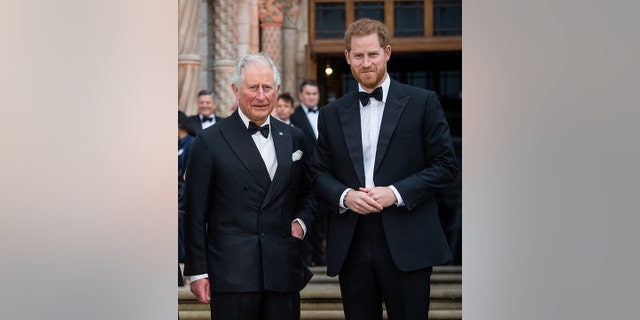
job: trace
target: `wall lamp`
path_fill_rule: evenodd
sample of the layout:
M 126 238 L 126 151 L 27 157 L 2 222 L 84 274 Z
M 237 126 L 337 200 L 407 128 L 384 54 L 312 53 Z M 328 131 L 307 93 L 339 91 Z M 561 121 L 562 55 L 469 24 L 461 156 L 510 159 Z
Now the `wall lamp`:
M 326 76 L 331 76 L 333 72 L 333 70 L 330 65 L 331 64 L 327 63 L 324 71 L 325 71 Z

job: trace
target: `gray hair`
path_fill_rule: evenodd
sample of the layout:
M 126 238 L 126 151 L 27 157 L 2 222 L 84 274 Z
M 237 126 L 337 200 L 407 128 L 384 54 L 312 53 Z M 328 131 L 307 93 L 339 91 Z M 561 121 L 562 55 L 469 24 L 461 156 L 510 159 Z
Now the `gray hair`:
M 280 75 L 275 64 L 270 57 L 266 54 L 261 52 L 262 53 L 248 53 L 241 58 L 235 68 L 232 80 L 236 87 L 240 88 L 244 77 L 244 67 L 251 65 L 258 64 L 271 67 L 274 75 L 275 86 L 278 87 L 281 83 Z

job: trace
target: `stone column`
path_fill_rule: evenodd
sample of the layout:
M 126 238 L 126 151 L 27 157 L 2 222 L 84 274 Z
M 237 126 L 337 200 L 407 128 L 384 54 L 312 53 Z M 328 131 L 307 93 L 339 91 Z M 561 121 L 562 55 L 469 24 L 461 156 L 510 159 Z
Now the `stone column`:
M 296 43 L 296 54 L 295 58 L 296 64 L 296 80 L 298 84 L 305 78 L 309 78 L 309 61 L 310 57 L 308 51 L 308 36 L 309 24 L 307 12 L 309 12 L 309 0 L 302 0 L 299 7 L 299 11 L 306 14 L 299 15 L 296 23 L 297 31 L 297 39 L 301 40 Z M 296 88 L 296 92 L 295 97 L 297 97 L 297 85 Z
M 198 53 L 199 49 L 198 45 L 199 19 L 199 0 L 179 0 L 179 40 L 178 71 L 179 82 L 178 85 L 178 109 L 189 115 L 197 113 L 197 93 L 200 88 L 199 77 L 201 58 Z
M 281 71 L 282 75 L 282 87 L 281 92 L 288 92 L 295 97 L 297 92 L 296 67 L 296 59 L 297 33 L 296 25 L 299 13 L 299 8 L 300 0 L 284 0 L 284 18 L 282 34 L 283 56 L 283 67 Z
M 212 66 L 213 74 L 213 90 L 218 97 L 217 110 L 216 114 L 227 117 L 234 110 L 235 102 L 235 97 L 231 88 L 232 76 L 237 59 L 238 41 L 236 25 L 237 11 L 237 6 L 236 1 L 230 0 L 217 0 L 213 2 L 213 35 L 213 62 Z
M 259 7 L 259 13 L 260 27 L 262 31 L 261 50 L 269 55 L 276 65 L 278 70 L 282 74 L 283 72 L 281 54 L 282 50 L 281 45 L 284 1 L 282 0 L 260 0 Z
M 237 16 L 238 48 L 237 53 L 238 57 L 250 52 L 255 53 L 259 51 L 259 44 L 258 9 L 258 0 L 239 0 L 237 2 L 237 6 L 238 18 Z

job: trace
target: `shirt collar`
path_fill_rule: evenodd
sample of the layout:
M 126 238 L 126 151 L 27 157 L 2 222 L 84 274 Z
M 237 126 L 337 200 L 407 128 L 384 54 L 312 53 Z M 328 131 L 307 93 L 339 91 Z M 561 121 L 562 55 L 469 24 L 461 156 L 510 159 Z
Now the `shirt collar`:
M 303 107 L 303 111 L 304 110 L 306 114 L 309 114 L 309 109 L 315 109 L 317 110 L 318 109 L 317 105 L 316 107 L 309 108 L 305 105 L 302 103 L 301 102 L 301 107 Z
M 383 93 L 382 102 L 385 103 L 388 95 L 390 84 L 390 77 L 387 72 L 384 82 L 379 86 L 382 87 Z M 359 83 L 358 84 L 358 88 L 359 92 L 366 92 Z
M 242 110 L 239 108 L 238 107 L 238 112 L 241 119 L 246 128 L 248 128 L 250 120 L 247 116 L 243 114 Z M 267 124 L 270 124 L 270 116 L 268 116 L 266 120 L 261 126 L 263 126 Z

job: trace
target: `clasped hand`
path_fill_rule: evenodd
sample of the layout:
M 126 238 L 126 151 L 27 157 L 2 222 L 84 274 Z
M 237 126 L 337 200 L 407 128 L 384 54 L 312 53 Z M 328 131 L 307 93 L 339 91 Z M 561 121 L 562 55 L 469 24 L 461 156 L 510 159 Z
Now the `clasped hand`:
M 386 207 L 393 205 L 397 200 L 395 195 L 390 187 L 382 187 L 366 188 L 360 187 L 359 190 L 352 190 L 348 192 L 345 199 L 346 207 L 355 213 L 365 215 L 374 212 L 380 212 Z

